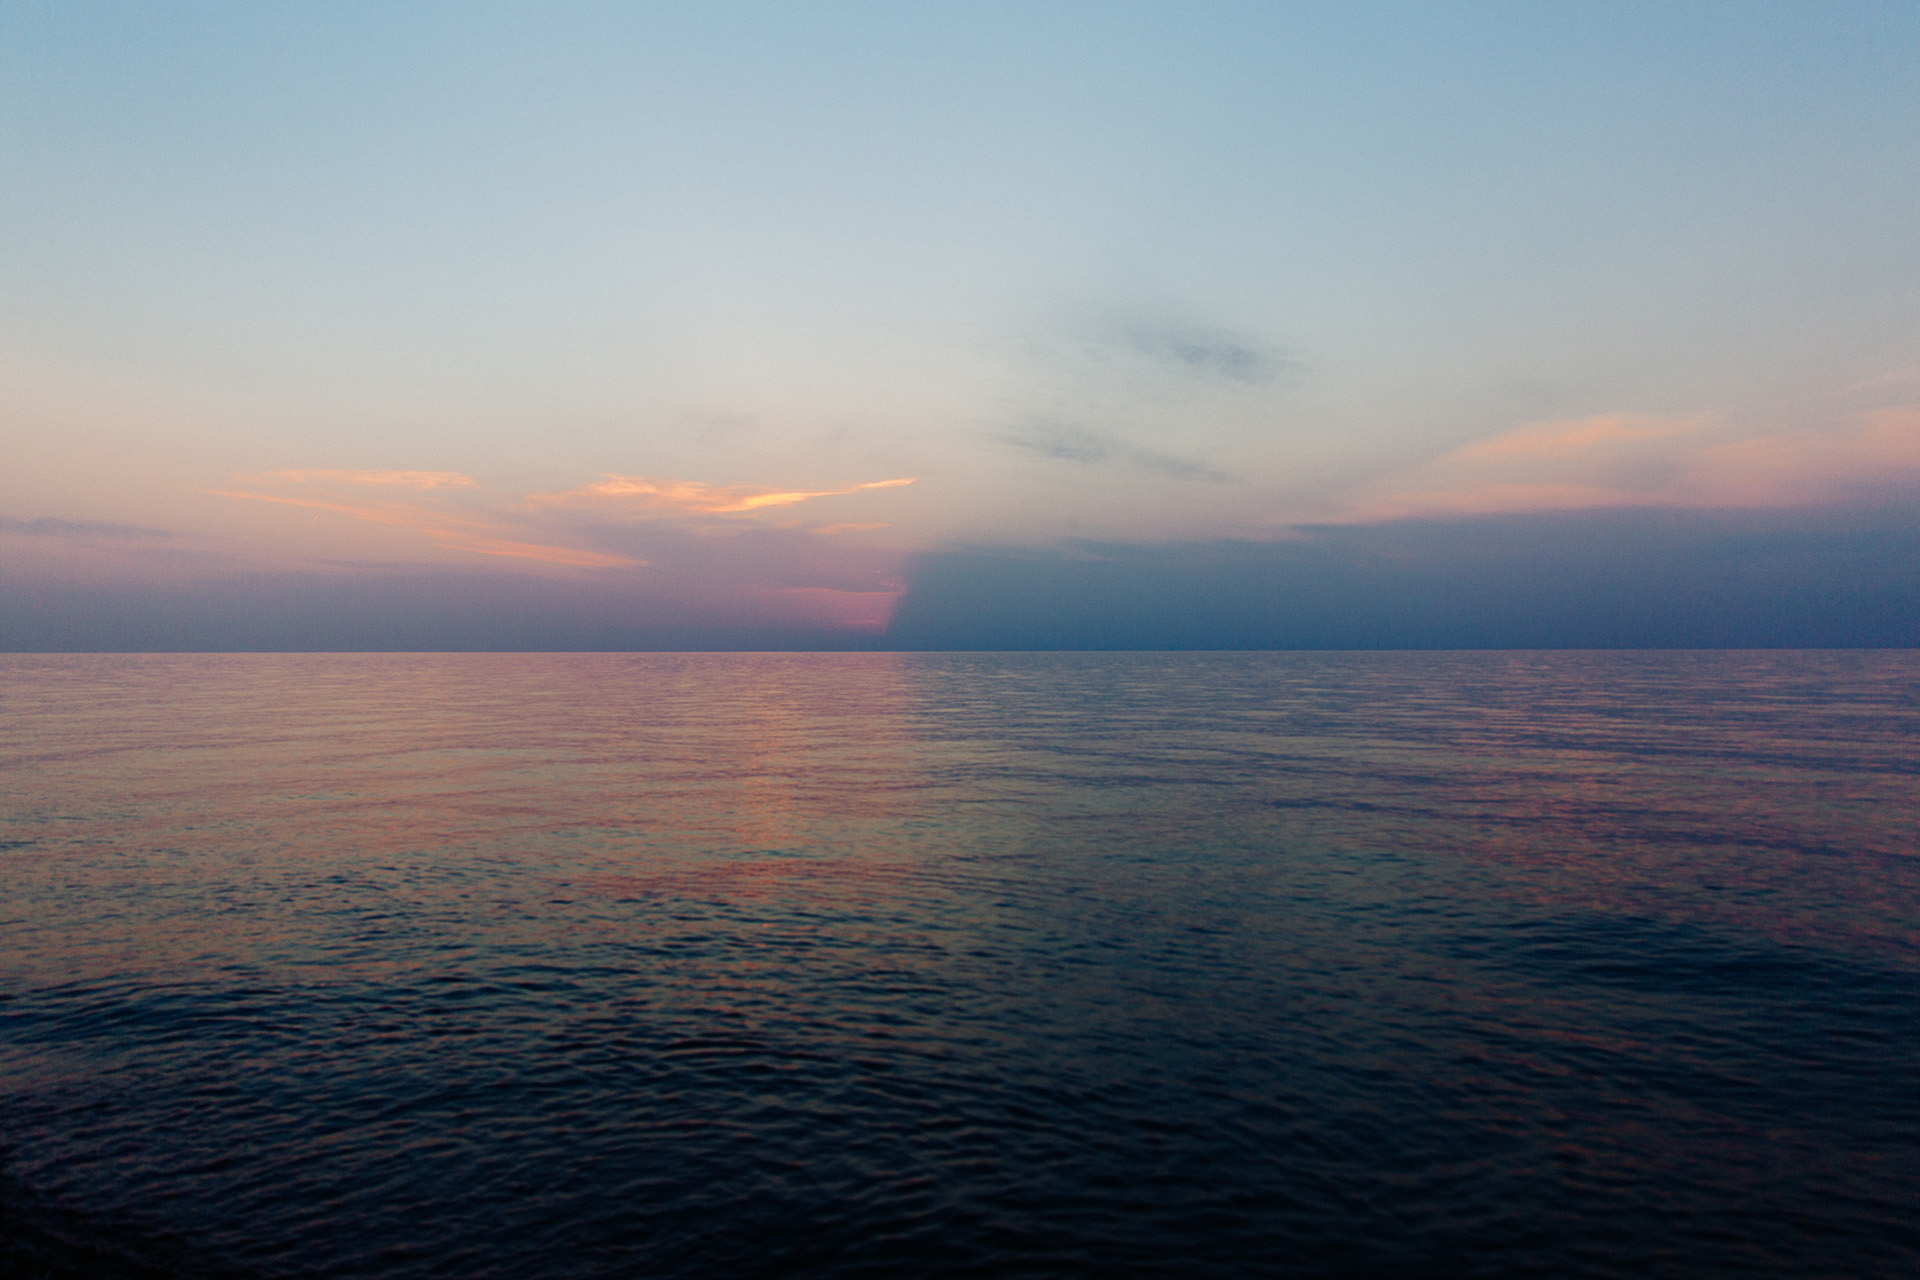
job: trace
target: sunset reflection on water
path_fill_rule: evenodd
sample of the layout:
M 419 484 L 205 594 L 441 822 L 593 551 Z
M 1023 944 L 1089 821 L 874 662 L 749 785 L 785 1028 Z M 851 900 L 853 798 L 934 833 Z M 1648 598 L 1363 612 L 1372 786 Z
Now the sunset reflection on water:
M 86 1214 L 138 1248 L 164 1234 L 243 1272 L 328 1275 L 899 1274 L 1242 1272 L 1286 1262 L 1309 1274 L 1424 1267 L 1468 1249 L 1495 1270 L 1894 1273 L 1920 1255 L 1909 1213 L 1920 1134 L 1913 654 L 866 655 L 89 656 L 0 658 L 0 793 L 8 947 L 0 966 L 0 1137 L 21 1203 Z

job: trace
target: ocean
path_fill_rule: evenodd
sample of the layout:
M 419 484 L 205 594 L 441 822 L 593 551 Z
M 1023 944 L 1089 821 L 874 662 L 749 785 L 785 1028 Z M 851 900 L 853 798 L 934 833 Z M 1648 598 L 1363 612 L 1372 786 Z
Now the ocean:
M 0 670 L 0 1270 L 25 1275 L 316 1277 L 1914 1276 L 1920 1266 L 1920 652 L 4 655 Z

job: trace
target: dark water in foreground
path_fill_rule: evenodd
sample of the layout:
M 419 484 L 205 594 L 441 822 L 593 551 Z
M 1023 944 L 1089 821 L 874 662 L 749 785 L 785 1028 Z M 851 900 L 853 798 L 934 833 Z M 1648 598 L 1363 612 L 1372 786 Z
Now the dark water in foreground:
M 1920 653 L 1661 654 L 120 656 L 0 657 L 0 1250 L 0 1267 L 69 1267 L 92 1240 L 98 1267 L 261 1276 L 1915 1275 L 1920 1264 Z

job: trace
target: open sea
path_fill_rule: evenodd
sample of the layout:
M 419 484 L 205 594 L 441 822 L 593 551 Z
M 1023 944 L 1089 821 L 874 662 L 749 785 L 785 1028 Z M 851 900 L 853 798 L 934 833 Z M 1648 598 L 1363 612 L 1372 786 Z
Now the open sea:
M 16 655 L 0 657 L 0 1274 L 12 1276 L 427 1277 L 1920 1276 L 1920 652 L 804 655 Z

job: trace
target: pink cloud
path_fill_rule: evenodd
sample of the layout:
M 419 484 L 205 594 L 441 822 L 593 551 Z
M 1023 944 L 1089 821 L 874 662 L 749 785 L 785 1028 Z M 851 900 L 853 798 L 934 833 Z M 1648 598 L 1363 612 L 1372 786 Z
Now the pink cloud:
M 472 487 L 474 482 L 470 477 L 455 472 L 411 470 L 345 470 L 309 469 L 305 470 L 280 470 L 253 477 L 239 477 L 246 482 L 283 482 L 301 485 L 344 485 L 358 487 L 397 488 L 421 491 Z
M 700 515 L 745 514 L 760 510 L 790 506 L 816 499 L 914 484 L 914 478 L 897 478 L 820 491 L 790 490 L 744 486 L 721 486 L 699 482 L 608 474 L 604 480 L 561 492 L 529 495 L 526 501 L 532 507 L 546 506 L 654 510 Z
M 238 490 L 207 490 L 212 495 L 248 501 L 335 512 L 370 523 L 403 529 L 426 539 L 441 549 L 562 566 L 590 568 L 632 568 L 645 563 L 625 556 L 528 540 L 519 529 L 500 517 L 484 512 L 456 512 L 429 500 L 377 500 L 346 498 L 324 492 L 326 484 L 385 486 L 426 491 L 472 483 L 451 473 L 405 472 L 277 472 L 265 477 L 308 489 L 320 488 L 322 492 L 268 493 Z
M 641 567 L 646 561 L 575 544 L 600 538 L 561 514 L 704 517 L 754 514 L 816 500 L 914 484 L 913 478 L 896 478 L 822 490 L 777 489 L 615 475 L 568 491 L 528 495 L 513 511 L 474 497 L 454 503 L 443 500 L 449 493 L 474 489 L 472 478 L 452 471 L 319 469 L 289 469 L 239 477 L 249 488 L 205 491 L 237 500 L 334 512 L 363 522 L 405 530 L 430 542 L 439 549 L 557 565 L 592 568 Z M 886 528 L 883 523 L 841 523 L 829 527 L 838 534 Z
M 1673 419 L 1621 414 L 1611 414 L 1587 418 L 1530 424 L 1466 445 L 1447 456 L 1456 460 L 1511 460 L 1590 456 L 1695 433 L 1707 423 L 1704 417 Z
M 1352 497 L 1341 516 L 1353 520 L 1644 505 L 1703 506 L 1787 506 L 1842 499 L 1853 493 L 1920 480 L 1920 407 L 1898 407 L 1853 416 L 1827 428 L 1748 434 L 1715 416 L 1662 417 L 1625 414 L 1531 423 L 1470 443 L 1422 465 L 1373 484 Z
M 884 631 L 904 590 L 899 589 L 882 591 L 851 591 L 820 587 L 788 587 L 761 592 L 757 613 L 787 624 L 822 626 L 837 630 L 877 634 Z

